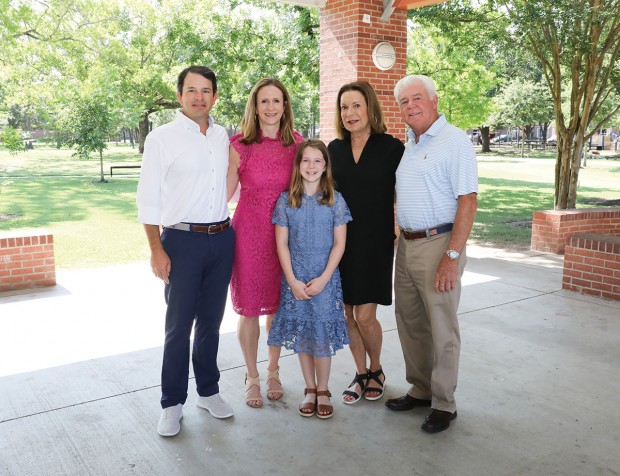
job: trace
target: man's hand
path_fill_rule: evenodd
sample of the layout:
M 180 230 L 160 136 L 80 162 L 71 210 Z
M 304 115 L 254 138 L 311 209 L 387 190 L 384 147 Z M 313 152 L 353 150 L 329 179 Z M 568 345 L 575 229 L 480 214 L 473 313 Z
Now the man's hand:
M 150 262 L 153 272 L 156 277 L 161 279 L 167 284 L 169 284 L 169 276 L 171 268 L 171 262 L 168 256 L 163 249 L 160 249 L 152 252 Z
M 449 292 L 456 288 L 458 272 L 458 260 L 450 260 L 448 256 L 444 254 L 439 263 L 435 277 L 434 288 L 436 292 Z

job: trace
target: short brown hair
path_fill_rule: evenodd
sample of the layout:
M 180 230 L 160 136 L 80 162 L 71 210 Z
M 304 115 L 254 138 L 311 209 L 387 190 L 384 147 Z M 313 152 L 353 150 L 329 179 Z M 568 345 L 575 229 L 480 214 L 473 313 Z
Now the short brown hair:
M 182 96 L 182 92 L 185 79 L 188 73 L 193 73 L 201 75 L 212 82 L 213 92 L 214 94 L 217 93 L 217 82 L 215 73 L 207 67 L 193 65 L 183 70 L 179 75 L 177 81 L 177 90 L 178 94 Z
M 343 139 L 351 134 L 344 126 L 340 112 L 341 105 L 340 103 L 342 95 L 346 92 L 351 91 L 358 91 L 364 96 L 368 111 L 368 116 L 371 129 L 371 134 L 379 134 L 387 132 L 387 128 L 382 110 L 377 96 L 371 85 L 365 81 L 356 81 L 343 85 L 340 89 L 337 96 L 335 119 L 335 128 L 338 138 Z

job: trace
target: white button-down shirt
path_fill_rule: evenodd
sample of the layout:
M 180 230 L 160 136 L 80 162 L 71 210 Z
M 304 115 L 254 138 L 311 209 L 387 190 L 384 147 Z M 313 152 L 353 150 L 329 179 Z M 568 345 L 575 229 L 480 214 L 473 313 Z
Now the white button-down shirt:
M 209 126 L 205 136 L 201 133 L 199 125 L 179 111 L 175 120 L 153 130 L 146 138 L 139 183 L 137 191 L 138 221 L 145 224 L 169 226 L 180 222 L 199 223 L 211 223 L 225 220 L 229 214 L 226 198 L 226 177 L 228 168 L 229 148 L 228 134 L 224 128 L 215 124 L 209 117 Z

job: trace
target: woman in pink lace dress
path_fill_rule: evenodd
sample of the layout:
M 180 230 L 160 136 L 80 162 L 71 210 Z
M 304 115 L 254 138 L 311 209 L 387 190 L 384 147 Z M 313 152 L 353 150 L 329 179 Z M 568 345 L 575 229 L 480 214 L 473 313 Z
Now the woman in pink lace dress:
M 259 316 L 267 315 L 266 330 L 268 334 L 274 314 L 279 306 L 281 270 L 276 250 L 274 226 L 271 219 L 277 198 L 288 187 L 298 143 L 303 141 L 302 136 L 293 130 L 293 115 L 289 93 L 277 79 L 267 78 L 258 82 L 251 91 L 241 124 L 241 133 L 230 138 L 230 158 L 227 183 L 229 201 L 240 183 L 240 196 L 232 221 L 237 236 L 231 283 L 231 296 L 234 310 L 240 315 L 237 333 L 246 366 L 246 403 L 251 407 L 257 408 L 263 405 L 257 364 L 258 342 L 260 333 Z M 283 393 L 278 370 L 280 347 L 270 346 L 268 352 L 267 379 L 267 397 L 271 400 L 280 399 Z

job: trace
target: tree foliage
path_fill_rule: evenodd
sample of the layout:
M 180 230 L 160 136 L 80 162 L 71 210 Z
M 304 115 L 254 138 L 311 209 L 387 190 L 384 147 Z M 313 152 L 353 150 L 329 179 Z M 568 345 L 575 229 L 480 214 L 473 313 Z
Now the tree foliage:
M 561 209 L 575 207 L 578 178 L 583 146 L 590 137 L 620 110 L 620 101 L 609 108 L 606 114 L 601 114 L 620 83 L 617 72 L 618 56 L 620 52 L 620 0 L 593 0 L 578 2 L 566 0 L 556 1 L 527 1 L 501 2 L 506 9 L 508 18 L 514 27 L 511 37 L 539 60 L 554 103 L 558 152 L 555 174 L 555 207 Z M 562 107 L 565 96 L 569 106 L 566 114 Z
M 432 78 L 436 83 L 440 102 L 439 106 L 442 113 L 444 113 L 448 121 L 464 129 L 475 128 L 485 123 L 492 110 L 494 105 L 490 98 L 497 87 L 498 81 L 496 73 L 489 67 L 485 57 L 479 54 L 471 45 L 460 42 L 454 43 L 451 37 L 435 26 L 412 23 L 409 32 L 409 49 L 411 53 L 408 57 L 407 70 L 409 74 L 424 74 Z
M 5 107 L 16 104 L 38 111 L 48 111 L 48 128 L 56 129 L 58 118 L 75 97 L 85 97 L 94 92 L 105 99 L 113 119 L 112 128 L 133 128 L 140 124 L 141 144 L 150 128 L 150 115 L 155 112 L 178 107 L 175 84 L 178 73 L 189 64 L 203 64 L 212 68 L 218 76 L 219 100 L 213 112 L 217 122 L 235 128 L 239 123 L 250 88 L 260 77 L 273 76 L 283 81 L 292 92 L 298 128 L 306 130 L 318 114 L 318 101 L 312 99 L 318 95 L 318 14 L 316 10 L 268 2 L 225 0 L 135 2 L 86 0 L 14 0 L 10 2 L 0 0 L 0 40 L 3 44 L 0 61 L 3 65 L 2 78 L 7 91 Z
M 518 127 L 521 129 L 521 149 L 523 154 L 526 139 L 530 139 L 531 131 L 534 125 L 541 125 L 544 131 L 553 118 L 553 105 L 547 85 L 519 78 L 515 78 L 509 82 L 496 99 L 497 103 L 496 121 L 500 123 Z
M 452 0 L 446 3 L 424 9 L 423 18 L 451 34 L 459 34 L 464 25 L 476 22 L 484 26 L 486 39 L 491 40 L 487 46 L 505 51 L 511 48 L 536 60 L 553 101 L 558 148 L 555 175 L 555 208 L 575 208 L 580 164 L 584 144 L 600 128 L 614 120 L 620 110 L 620 73 L 617 60 L 620 53 L 620 0 L 585 0 L 577 2 L 573 0 Z
M 11 155 L 16 155 L 20 152 L 22 152 L 25 150 L 24 143 L 22 137 L 21 131 L 11 126 L 9 126 L 3 130 L 0 134 L 0 140 L 5 146 Z
M 620 0 L 480 0 L 474 1 L 453 0 L 427 9 L 420 15 L 428 22 L 432 22 L 444 31 L 461 31 L 462 24 L 479 23 L 488 32 L 484 37 L 493 40 L 487 47 L 514 48 L 536 60 L 553 101 L 558 148 L 555 176 L 555 208 L 575 208 L 578 178 L 583 146 L 596 131 L 610 121 L 620 110 L 620 72 L 618 66 L 620 51 Z

